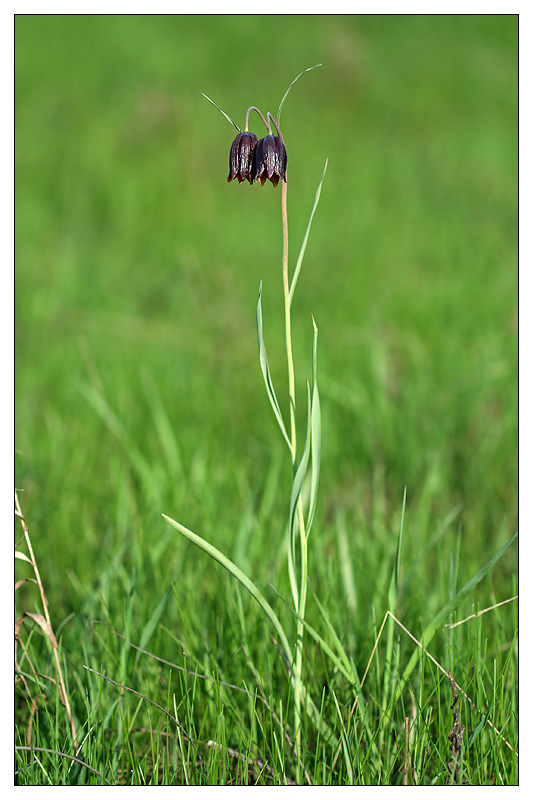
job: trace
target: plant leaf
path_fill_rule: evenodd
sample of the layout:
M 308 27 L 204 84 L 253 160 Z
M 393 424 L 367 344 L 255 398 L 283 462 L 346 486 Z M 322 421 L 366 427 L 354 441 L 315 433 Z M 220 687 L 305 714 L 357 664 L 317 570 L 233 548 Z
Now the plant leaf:
M 17 619 L 15 623 L 15 636 L 17 636 L 22 622 L 25 617 L 29 617 L 30 618 L 39 625 L 47 637 L 53 649 L 57 649 L 58 645 L 50 624 L 42 614 L 31 612 L 23 612 Z
M 20 580 L 16 582 L 15 587 L 15 592 L 24 584 L 27 582 L 32 582 L 37 585 L 38 585 L 36 579 L 32 578 L 26 578 Z
M 399 592 L 399 580 L 404 521 L 405 515 L 407 489 L 404 487 L 402 510 L 397 542 L 395 561 L 389 584 L 388 597 L 388 606 L 392 615 L 396 616 Z M 393 616 L 389 616 L 387 631 L 386 646 L 386 650 L 383 675 L 383 684 L 381 696 L 381 709 L 382 717 L 386 718 L 386 711 L 389 698 L 389 693 L 391 678 L 391 671 L 394 640 L 394 633 L 395 623 Z M 379 746 L 382 750 L 385 731 L 385 727 L 382 726 L 379 736 Z
M 297 75 L 295 79 L 291 83 L 285 93 L 282 99 L 278 111 L 277 120 L 278 126 L 280 123 L 280 117 L 282 108 L 287 97 L 292 87 L 297 81 L 301 76 L 307 72 L 319 67 L 322 66 L 322 62 L 318 64 L 311 67 L 307 68 Z
M 348 668 L 343 660 L 344 650 L 340 646 L 340 655 L 337 655 L 332 648 L 320 634 L 310 624 L 306 619 L 301 617 L 295 609 L 289 606 L 292 613 L 304 626 L 313 639 L 317 642 L 336 667 L 344 676 L 349 682 L 356 685 L 356 689 L 360 686 L 357 674 L 352 664 L 348 662 Z M 277 590 L 273 587 L 280 598 L 287 606 L 287 601 L 281 596 Z M 333 635 L 337 644 L 338 640 L 335 633 Z M 320 608 L 320 606 L 315 594 L 313 594 Z
M 258 588 L 253 583 L 235 564 L 216 548 L 205 540 L 165 514 L 160 514 L 164 519 L 187 538 L 203 550 L 232 574 L 252 595 L 267 615 L 277 632 L 282 646 L 289 663 L 293 663 L 293 656 L 285 633 L 277 616 Z M 319 712 L 306 687 L 303 685 L 303 695 L 308 715 L 327 738 L 331 738 L 332 732 L 329 726 L 321 717 Z M 290 679 L 293 684 L 293 676 L 291 675 Z
M 172 588 L 169 588 L 152 613 L 141 634 L 139 642 L 139 648 L 145 650 L 157 627 L 166 607 Z M 136 655 L 135 662 L 135 667 L 137 667 L 142 654 L 139 649 Z
M 348 774 L 349 784 L 355 786 L 353 767 L 351 759 L 346 731 L 338 702 L 336 696 L 335 692 L 332 688 L 332 694 L 335 704 L 337 714 L 340 724 L 340 729 L 345 763 Z
M 153 485 L 153 475 L 151 466 L 144 456 L 133 438 L 128 432 L 118 416 L 113 410 L 102 393 L 92 384 L 84 383 L 79 386 L 82 393 L 112 434 L 122 446 L 134 470 L 147 488 Z
M 33 565 L 33 563 L 29 557 L 22 552 L 20 551 L 15 551 L 15 558 L 17 558 L 21 560 L 23 560 Z
M 291 283 L 289 294 L 289 303 L 291 303 L 294 293 L 301 268 L 307 244 L 312 222 L 320 197 L 322 187 L 326 174 L 328 163 L 328 159 L 326 159 L 323 175 L 316 192 L 312 209 L 300 251 Z
M 262 283 L 261 281 L 256 316 L 260 364 L 268 396 L 270 402 L 279 426 L 291 453 L 292 449 L 290 440 L 287 434 L 283 419 L 277 399 L 270 374 L 267 355 L 263 337 L 263 329 L 261 299 L 262 289 Z
M 202 92 L 201 91 L 202 96 L 203 96 L 222 114 L 237 130 L 237 131 L 241 132 L 240 128 L 237 125 L 232 119 L 229 115 L 216 105 L 207 95 Z
M 281 643 L 289 661 L 292 662 L 292 653 L 285 633 L 277 616 L 271 606 L 257 587 L 234 563 L 215 547 L 211 544 L 173 519 L 164 514 L 160 514 L 164 519 L 192 542 L 217 561 L 245 587 L 259 604 L 274 626 L 280 638 Z
M 290 501 L 290 516 L 291 542 L 294 537 L 294 523 L 297 503 L 300 496 L 308 465 L 310 454 L 311 424 L 311 404 L 309 383 L 307 386 L 307 418 L 306 437 L 301 459 L 294 477 Z M 304 530 L 303 535 L 306 535 Z
M 314 518 L 317 500 L 320 468 L 321 436 L 321 415 L 319 395 L 317 381 L 317 356 L 318 330 L 314 318 L 312 318 L 314 332 L 313 345 L 312 382 L 311 425 L 310 429 L 311 437 L 311 477 L 310 494 L 308 515 L 306 527 L 307 535 L 309 535 Z

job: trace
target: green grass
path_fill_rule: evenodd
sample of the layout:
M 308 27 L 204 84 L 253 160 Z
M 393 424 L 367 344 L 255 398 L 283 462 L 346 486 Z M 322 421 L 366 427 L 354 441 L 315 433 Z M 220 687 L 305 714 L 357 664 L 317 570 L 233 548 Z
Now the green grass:
M 397 624 L 387 621 L 353 713 L 357 689 L 327 653 L 341 648 L 362 680 L 388 608 L 417 639 L 514 534 L 517 526 L 517 18 L 513 16 L 310 16 L 18 16 L 16 22 L 16 483 L 48 601 L 81 748 L 77 763 L 68 720 L 56 689 L 53 654 L 39 628 L 25 621 L 21 633 L 36 674 L 18 652 L 29 693 L 17 682 L 14 744 L 67 754 L 16 750 L 17 784 L 209 784 L 284 783 L 295 779 L 293 697 L 271 625 L 254 599 L 219 566 L 162 520 L 162 511 L 202 536 L 253 580 L 294 638 L 286 560 L 286 523 L 293 476 L 258 366 L 255 312 L 261 280 L 264 334 L 272 377 L 286 416 L 279 188 L 227 184 L 227 159 L 234 131 L 200 94 L 205 92 L 242 126 L 250 103 L 275 113 L 288 83 L 306 66 L 324 63 L 293 86 L 281 122 L 289 159 L 289 256 L 293 269 L 326 158 L 329 165 L 292 308 L 299 438 L 305 426 L 305 379 L 311 378 L 312 311 L 319 329 L 318 371 L 322 413 L 322 456 L 319 498 L 308 553 L 310 583 L 306 621 L 325 642 L 306 635 L 304 681 L 332 735 L 330 740 L 304 717 L 305 778 L 320 784 L 402 784 L 405 716 L 410 718 L 410 783 L 444 784 L 453 722 L 450 682 L 426 654 L 419 658 L 400 687 L 418 647 Z M 517 784 L 517 610 L 515 600 L 453 628 L 445 626 L 517 594 L 516 541 L 434 632 L 427 650 L 454 677 L 478 709 L 461 700 L 464 772 L 471 784 Z M 35 586 L 26 582 L 16 593 L 17 613 L 40 610 Z M 17 561 L 17 579 L 31 576 L 29 565 Z

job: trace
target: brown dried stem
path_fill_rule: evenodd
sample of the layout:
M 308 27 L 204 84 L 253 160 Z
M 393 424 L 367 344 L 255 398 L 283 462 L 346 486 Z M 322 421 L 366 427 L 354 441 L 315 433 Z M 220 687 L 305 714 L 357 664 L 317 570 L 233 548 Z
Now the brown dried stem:
M 451 686 L 453 702 L 451 707 L 453 711 L 454 720 L 454 724 L 448 736 L 451 746 L 451 760 L 448 762 L 447 767 L 449 774 L 446 780 L 446 784 L 459 785 L 470 785 L 468 780 L 462 777 L 462 747 L 465 728 L 460 719 L 460 707 L 458 702 L 459 696 L 457 684 L 450 670 L 448 674 Z
M 15 625 L 15 639 L 22 644 L 20 636 L 20 627 L 24 618 L 29 617 L 40 626 L 49 641 L 52 651 L 56 667 L 59 683 L 61 700 L 66 710 L 70 726 L 75 749 L 77 749 L 77 734 L 63 676 L 59 657 L 58 646 L 53 630 L 48 609 L 48 603 L 33 550 L 27 526 L 20 507 L 17 490 L 15 490 L 15 512 L 20 519 L 29 555 L 29 558 L 17 551 L 16 556 L 30 562 L 35 575 L 35 581 L 39 589 L 44 615 L 24 611 L 17 619 Z

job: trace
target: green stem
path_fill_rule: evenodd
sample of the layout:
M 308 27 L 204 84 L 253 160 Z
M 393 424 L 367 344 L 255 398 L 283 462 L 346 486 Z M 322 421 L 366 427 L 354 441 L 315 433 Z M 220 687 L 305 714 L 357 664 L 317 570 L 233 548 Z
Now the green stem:
M 302 669 L 304 624 L 307 589 L 307 541 L 301 495 L 297 504 L 297 513 L 300 531 L 300 589 L 299 596 L 295 596 L 295 610 L 298 612 L 294 674 L 295 729 L 296 749 L 298 756 L 297 768 L 299 772 L 302 753 L 301 732 L 301 711 L 303 695 Z M 283 281 L 285 316 L 286 350 L 287 354 L 290 413 L 290 438 L 293 473 L 297 470 L 297 446 L 295 410 L 295 390 L 294 367 L 292 348 L 291 323 L 291 301 L 288 271 L 288 226 L 287 203 L 287 182 L 282 181 L 282 192 L 283 266 Z M 292 546 L 289 546 L 289 561 L 292 562 L 293 556 Z M 288 572 L 295 574 L 293 563 Z
M 296 466 L 297 448 L 296 435 L 295 412 L 295 391 L 294 368 L 292 350 L 291 325 L 291 316 L 290 312 L 291 304 L 289 289 L 288 264 L 288 226 L 287 203 L 287 182 L 282 179 L 282 193 L 281 197 L 282 207 L 283 251 L 282 257 L 283 261 L 283 284 L 285 307 L 285 322 L 286 346 L 288 369 L 289 394 L 290 410 L 290 423 L 291 453 L 293 470 Z

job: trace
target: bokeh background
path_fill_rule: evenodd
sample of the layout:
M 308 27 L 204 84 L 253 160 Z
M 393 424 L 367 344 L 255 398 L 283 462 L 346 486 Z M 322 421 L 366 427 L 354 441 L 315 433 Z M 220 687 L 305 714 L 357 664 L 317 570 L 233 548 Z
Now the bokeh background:
M 283 570 L 282 534 L 290 490 L 290 467 L 266 396 L 258 364 L 255 308 L 262 280 L 265 335 L 274 382 L 286 411 L 279 188 L 226 182 L 233 128 L 200 94 L 205 92 L 243 128 L 245 111 L 252 104 L 275 114 L 288 84 L 305 67 L 324 63 L 295 83 L 280 119 L 288 151 L 290 254 L 293 267 L 327 157 L 329 164 L 293 307 L 300 423 L 304 422 L 305 380 L 311 373 L 312 312 L 319 327 L 319 379 L 323 416 L 323 475 L 309 564 L 325 565 L 335 587 L 340 565 L 334 529 L 343 520 L 359 571 L 376 582 L 394 552 L 404 486 L 407 490 L 405 549 L 407 565 L 438 539 L 434 559 L 412 588 L 410 611 L 416 616 L 433 604 L 431 590 L 448 582 L 449 558 L 459 533 L 466 581 L 517 528 L 517 17 L 513 15 L 213 16 L 28 15 L 16 17 L 16 479 L 54 614 L 119 614 L 125 591 L 158 597 L 176 580 L 202 575 L 190 588 L 208 598 L 230 579 L 215 578 L 206 557 L 178 539 L 158 515 L 165 511 L 224 549 L 261 582 Z M 515 564 L 509 553 L 495 579 L 500 599 L 510 594 Z

